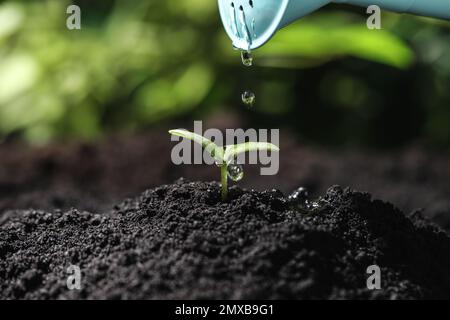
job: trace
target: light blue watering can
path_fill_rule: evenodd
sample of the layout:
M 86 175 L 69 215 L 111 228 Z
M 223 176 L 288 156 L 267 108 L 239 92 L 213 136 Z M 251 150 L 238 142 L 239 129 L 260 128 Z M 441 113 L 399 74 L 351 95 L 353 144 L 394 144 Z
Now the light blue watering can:
M 450 20 L 450 0 L 219 0 L 219 9 L 223 24 L 227 33 L 231 39 L 234 47 L 243 50 L 249 50 L 258 48 L 267 42 L 275 33 L 279 29 L 310 13 L 315 11 L 329 3 L 333 2 L 338 3 L 345 3 L 365 7 L 372 5 L 378 5 L 380 8 L 396 12 L 402 12 Z

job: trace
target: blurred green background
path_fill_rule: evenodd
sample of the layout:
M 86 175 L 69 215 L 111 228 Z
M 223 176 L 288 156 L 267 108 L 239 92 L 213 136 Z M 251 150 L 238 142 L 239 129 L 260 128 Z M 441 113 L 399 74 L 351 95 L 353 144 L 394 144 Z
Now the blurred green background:
M 112 132 L 132 132 L 156 126 L 166 126 L 191 119 L 202 119 L 218 111 L 238 113 L 251 125 L 273 128 L 287 127 L 304 139 L 321 144 L 393 147 L 419 140 L 428 145 L 450 147 L 450 22 L 382 12 L 382 30 L 367 30 L 365 9 L 332 5 L 282 30 L 264 47 L 254 52 L 255 68 L 246 68 L 241 65 L 238 51 L 233 51 L 220 23 L 216 0 L 168 0 L 132 1 L 128 0 L 104 1 L 27 0 L 23 1 L 0 1 L 0 140 L 13 137 L 40 144 L 57 139 L 93 139 Z M 82 30 L 67 30 L 66 25 L 66 8 L 71 3 L 79 5 L 82 11 Z M 245 89 L 253 90 L 258 98 L 255 107 L 249 110 L 240 104 L 240 94 Z

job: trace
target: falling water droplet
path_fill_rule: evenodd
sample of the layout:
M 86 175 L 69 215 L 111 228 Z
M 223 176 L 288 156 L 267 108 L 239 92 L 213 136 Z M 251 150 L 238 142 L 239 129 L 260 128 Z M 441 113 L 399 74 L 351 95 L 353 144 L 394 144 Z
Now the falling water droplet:
M 251 51 L 241 51 L 241 57 L 243 65 L 248 67 L 252 66 L 253 62 L 253 57 Z
M 246 106 L 251 107 L 254 105 L 256 98 L 254 93 L 250 91 L 245 91 L 242 95 L 242 101 Z
M 227 167 L 227 169 L 228 177 L 232 180 L 236 182 L 242 180 L 242 179 L 244 176 L 244 171 L 242 165 L 236 164 L 229 164 Z

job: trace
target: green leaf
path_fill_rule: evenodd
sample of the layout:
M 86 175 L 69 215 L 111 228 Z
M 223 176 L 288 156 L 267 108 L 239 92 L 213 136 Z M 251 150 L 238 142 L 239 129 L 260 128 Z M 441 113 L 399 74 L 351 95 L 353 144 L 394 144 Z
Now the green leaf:
M 176 129 L 172 130 L 168 130 L 171 135 L 178 136 L 188 139 L 195 142 L 199 144 L 219 163 L 223 163 L 223 148 L 218 146 L 213 142 L 211 140 L 207 139 L 202 136 L 192 132 L 182 129 Z
M 225 153 L 223 158 L 226 163 L 230 160 L 237 156 L 238 154 L 246 152 L 259 151 L 279 151 L 279 148 L 275 145 L 271 143 L 263 142 L 248 142 L 240 144 L 227 146 L 225 150 Z

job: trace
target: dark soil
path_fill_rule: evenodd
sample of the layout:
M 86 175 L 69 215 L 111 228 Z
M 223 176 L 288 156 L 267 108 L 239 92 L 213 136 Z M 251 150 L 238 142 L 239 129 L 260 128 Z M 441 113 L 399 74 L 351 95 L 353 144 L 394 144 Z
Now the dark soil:
M 171 139 L 164 128 L 133 136 L 113 136 L 96 143 L 61 143 L 39 148 L 30 147 L 13 141 L 0 144 L 0 298 L 316 298 L 450 298 L 449 237 L 427 221 L 429 219 L 448 231 L 450 225 L 450 153 L 430 151 L 416 144 L 391 153 L 353 149 L 325 150 L 297 141 L 285 130 L 281 131 L 280 173 L 274 177 L 259 176 L 259 166 L 245 166 L 246 175 L 239 186 L 261 190 L 277 188 L 287 194 L 300 186 L 306 186 L 312 198 L 325 194 L 316 208 L 293 202 L 278 192 L 244 191 L 234 186 L 231 191 L 231 201 L 226 204 L 219 202 L 217 184 L 192 184 L 180 182 L 174 185 L 161 186 L 182 177 L 203 181 L 218 180 L 218 170 L 213 166 L 174 166 L 170 159 Z M 382 290 L 370 291 L 366 288 L 366 268 L 373 264 L 380 265 L 382 273 Z M 71 264 L 79 265 L 83 272 L 81 291 L 69 291 L 66 286 L 67 268 Z M 233 120 L 204 123 L 204 128 L 246 127 Z M 336 184 L 370 192 L 362 193 L 328 187 Z M 113 206 L 142 192 L 142 197 Z M 388 201 L 394 205 L 371 200 L 369 193 L 374 197 Z
M 63 143 L 40 148 L 33 148 L 14 143 L 0 144 L 0 214 L 13 209 L 67 210 L 73 207 L 94 212 L 107 212 L 116 204 L 126 197 L 132 197 L 149 188 L 172 182 L 181 177 L 202 181 L 219 180 L 216 167 L 203 165 L 176 166 L 171 163 L 170 154 L 172 145 L 166 130 L 155 130 L 138 136 L 109 137 L 98 143 Z M 318 196 L 326 192 L 328 187 L 335 184 L 369 192 L 375 197 L 392 203 L 407 213 L 423 207 L 423 214 L 444 228 L 450 231 L 450 152 L 433 152 L 416 145 L 409 146 L 394 152 L 377 152 L 357 149 L 325 150 L 295 141 L 286 130 L 281 130 L 280 174 L 273 176 L 259 176 L 259 166 L 246 166 L 245 179 L 239 182 L 239 186 L 261 190 L 276 188 L 288 193 L 299 186 L 307 187 L 311 195 Z M 239 127 L 240 123 L 222 124 L 225 127 Z M 204 126 L 221 128 L 220 124 L 211 123 Z
M 400 299 L 427 298 L 450 298 L 450 255 L 450 237 L 424 220 L 417 212 L 409 218 L 391 205 L 371 198 L 369 194 L 333 187 L 313 205 L 287 198 L 279 191 L 255 192 L 233 187 L 230 192 L 230 203 L 222 203 L 219 198 L 219 186 L 215 183 L 191 183 L 180 181 L 175 184 L 162 186 L 146 191 L 138 198 L 125 201 L 110 212 L 102 215 L 74 210 L 64 212 L 57 210 L 53 214 L 42 211 L 11 211 L 3 215 L 0 225 L 0 298 L 24 298 L 28 299 L 57 298 L 175 298 L 180 299 L 203 298 L 377 298 Z M 71 264 L 79 265 L 83 273 L 81 291 L 69 291 L 66 287 L 66 268 Z M 380 265 L 382 290 L 369 291 L 366 287 L 366 267 L 374 264 Z

